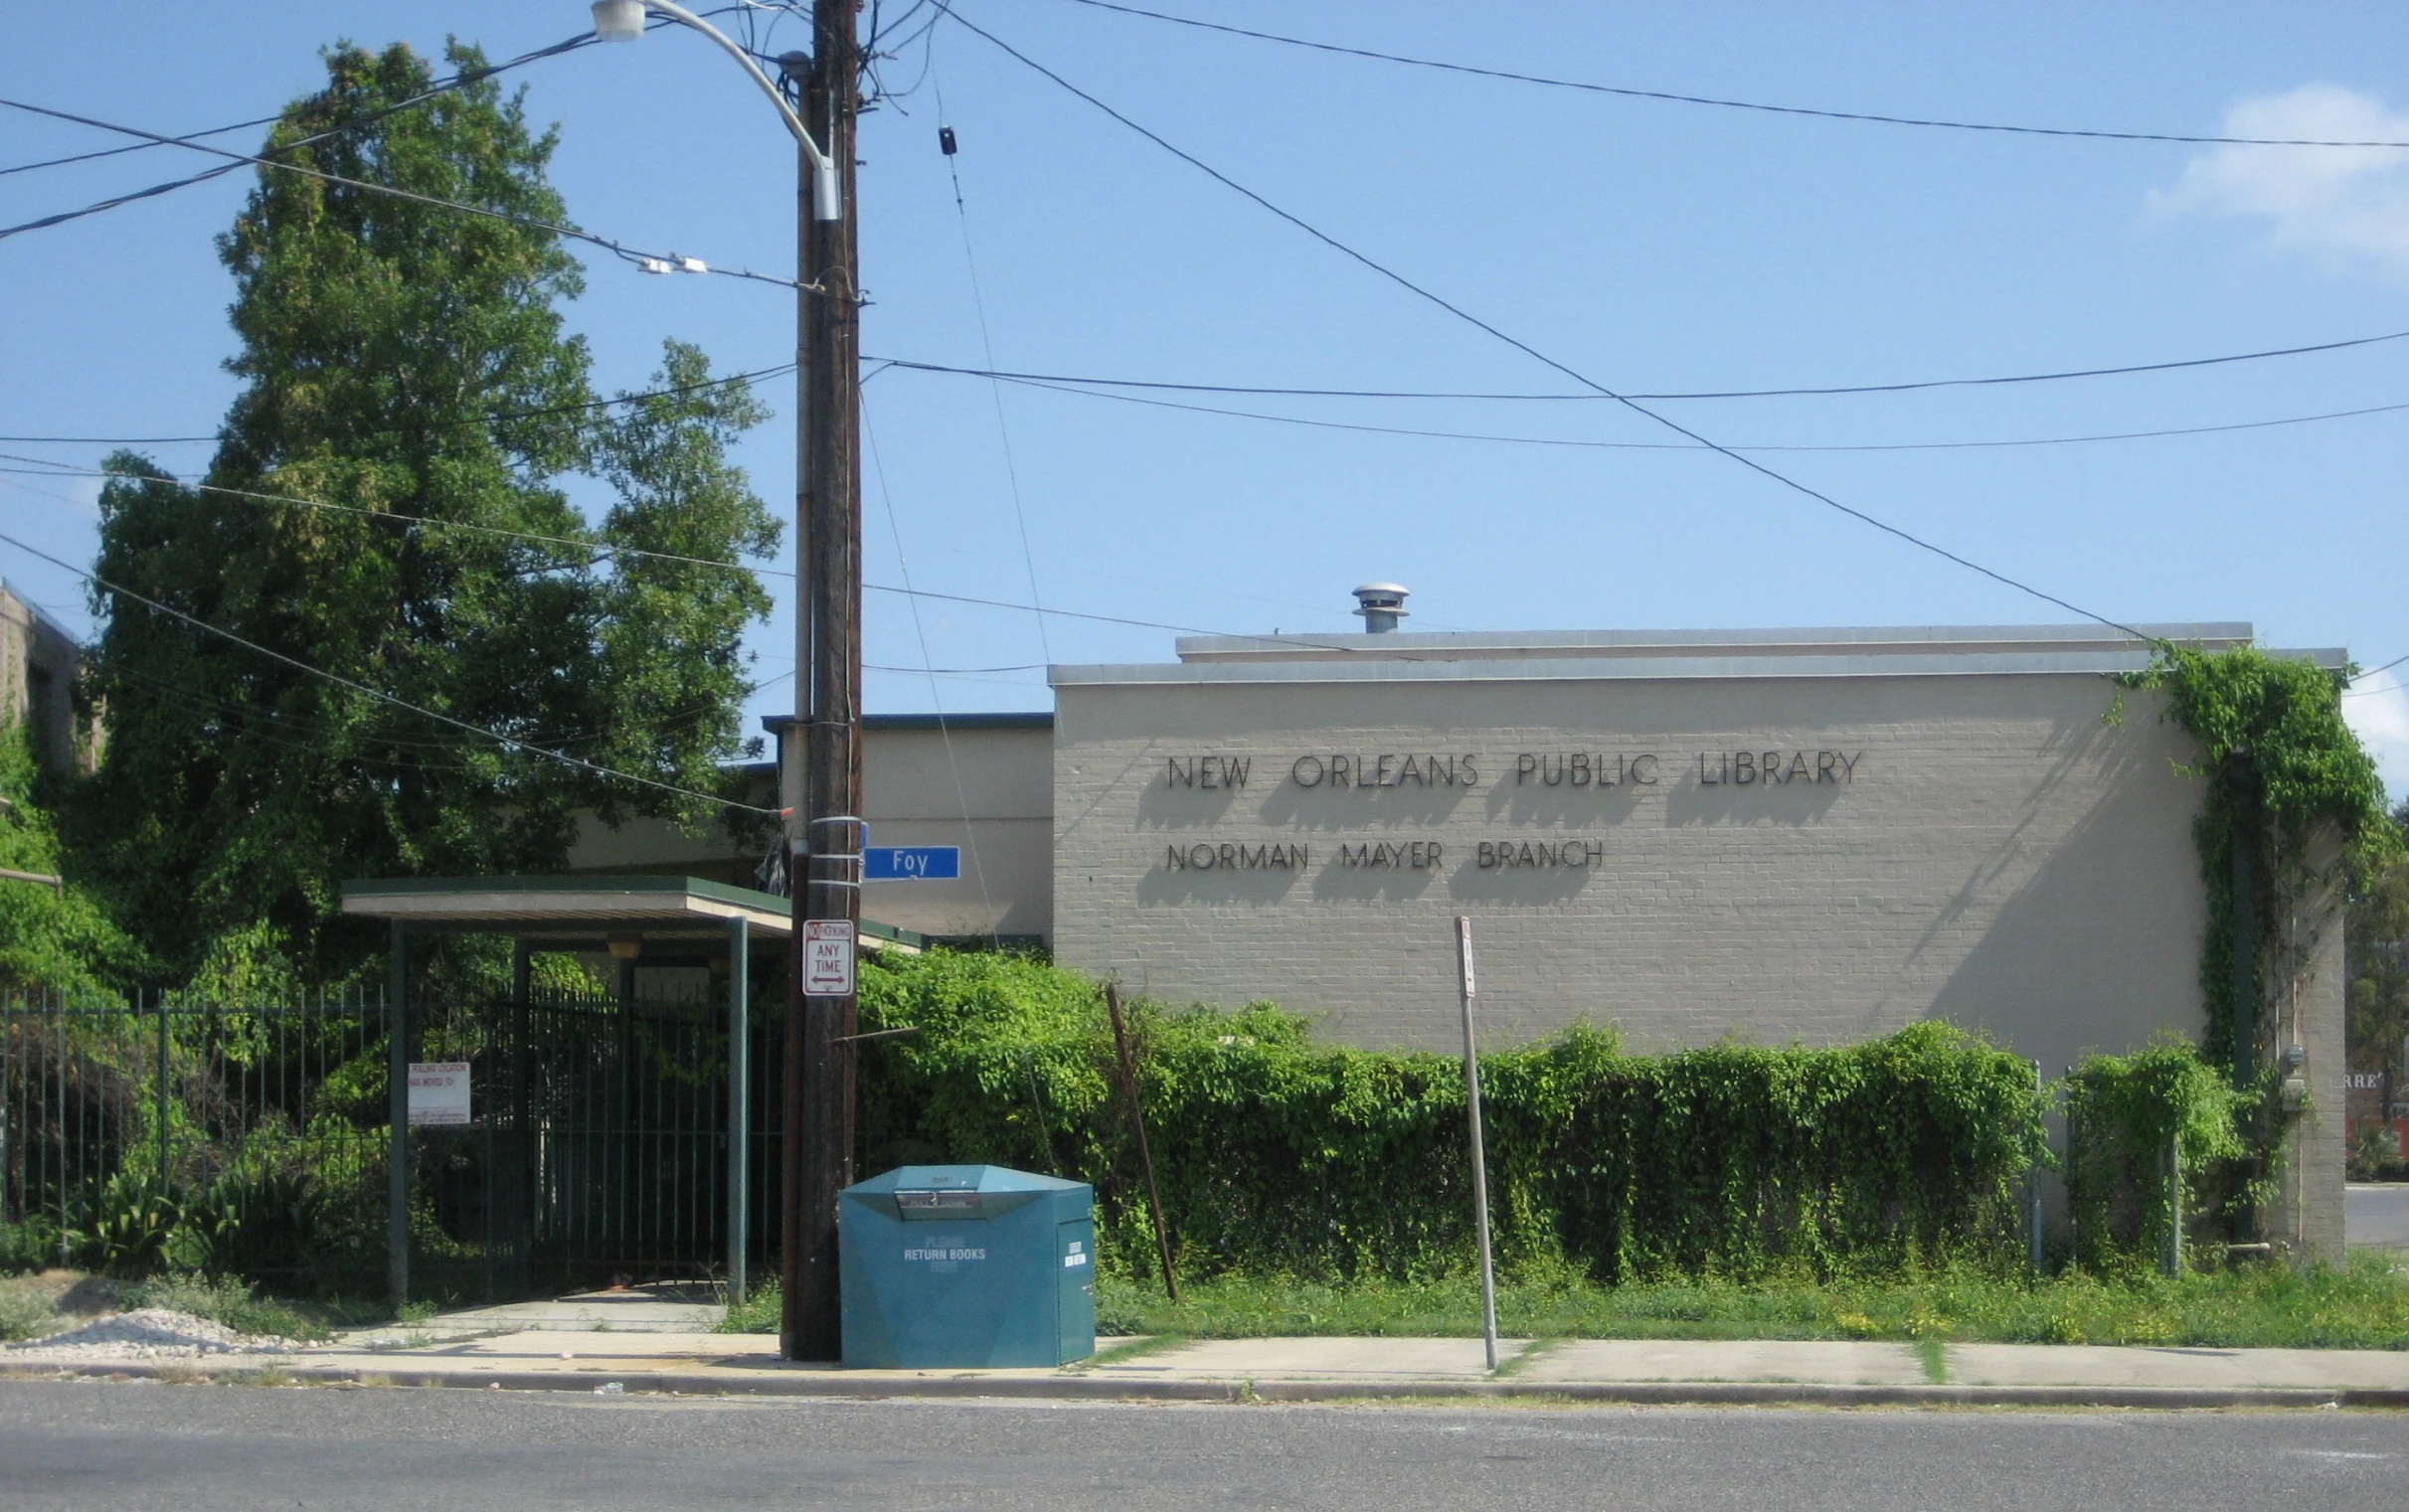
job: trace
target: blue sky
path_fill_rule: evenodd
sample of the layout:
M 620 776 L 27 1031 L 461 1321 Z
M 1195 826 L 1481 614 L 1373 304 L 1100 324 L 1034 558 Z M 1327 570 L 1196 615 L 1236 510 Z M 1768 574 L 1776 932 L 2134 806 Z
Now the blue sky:
M 1883 383 L 2150 363 L 2409 331 L 2409 153 L 2068 140 L 1838 122 L 1544 88 L 1271 46 L 1052 0 L 959 0 L 960 14 L 1327 234 L 1602 384 L 1647 393 Z M 1425 629 L 2063 622 L 2068 613 L 1912 548 L 1710 452 L 1529 443 L 1679 441 L 1606 402 L 1191 400 L 1304 420 L 1522 438 L 1516 443 L 1308 427 L 891 369 L 868 383 L 867 558 L 873 583 L 1216 630 L 1349 630 L 1347 588 L 1371 577 L 1404 582 Z M 882 67 L 896 97 L 863 122 L 865 351 L 889 359 L 1211 385 L 1571 393 L 1563 377 L 1271 216 L 954 24 Z M 2114 130 L 2409 140 L 2409 12 L 2397 6 L 1508 6 L 1263 4 L 1163 0 L 1163 9 L 1338 43 L 1617 85 L 1860 111 Z M 2037 446 L 1750 453 L 1804 484 L 2087 609 L 2123 621 L 2250 619 L 2271 644 L 2345 646 L 2366 666 L 2409 653 L 2409 602 L 2399 590 L 2408 411 L 2208 434 Z M 0 434 L 205 435 L 230 400 L 227 278 L 211 248 L 248 186 L 244 174 L 0 244 Z M 632 244 L 779 273 L 792 268 L 793 156 L 766 103 L 701 38 L 660 33 L 520 70 L 533 115 L 562 127 L 555 177 L 580 225 Z M 0 93 L 173 134 L 265 114 L 315 84 L 322 43 L 473 39 L 505 58 L 583 30 L 583 3 L 251 3 L 240 7 L 19 8 L 0 67 Z M 2229 424 L 2409 404 L 2409 341 L 2175 373 L 1885 396 L 1665 402 L 1664 413 L 1727 445 L 1806 447 L 2021 440 Z M 1042 663 L 1167 658 L 1170 632 L 947 602 L 869 595 L 869 662 L 874 711 L 1045 708 Z M 601 386 L 641 388 L 667 335 L 697 340 L 730 371 L 791 360 L 792 297 L 737 278 L 645 275 L 601 256 L 570 318 L 594 343 Z M 162 149 L 0 178 L 0 223 L 28 220 L 207 166 Z M 89 488 L 0 475 L 5 528 L 74 561 L 92 550 Z M 2398 794 L 2409 785 L 2409 692 L 2379 673 L 2346 703 Z M 0 166 L 114 144 L 101 133 L 0 111 Z M 791 501 L 791 394 L 742 454 L 774 508 Z M 69 577 L 0 546 L 0 574 L 82 628 L 82 590 Z M 787 583 L 754 641 L 765 680 L 791 670 Z M 23 443 L 0 448 L 89 465 L 104 445 Z M 161 461 L 198 471 L 207 445 L 159 445 Z M 958 134 L 959 213 L 937 127 Z M 756 695 L 757 713 L 788 706 L 781 681 Z

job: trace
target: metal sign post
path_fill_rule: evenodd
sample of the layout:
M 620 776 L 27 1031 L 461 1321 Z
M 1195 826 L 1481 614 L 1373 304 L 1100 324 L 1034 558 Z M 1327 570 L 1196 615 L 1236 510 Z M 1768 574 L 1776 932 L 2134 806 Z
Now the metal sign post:
M 1467 1096 L 1469 1147 L 1480 1270 L 1486 1367 L 1493 1374 L 1498 1367 L 1498 1333 L 1496 1317 L 1495 1289 L 1482 1129 L 1481 1098 L 1472 1008 L 1476 990 L 1470 919 L 1461 916 L 1456 920 Z

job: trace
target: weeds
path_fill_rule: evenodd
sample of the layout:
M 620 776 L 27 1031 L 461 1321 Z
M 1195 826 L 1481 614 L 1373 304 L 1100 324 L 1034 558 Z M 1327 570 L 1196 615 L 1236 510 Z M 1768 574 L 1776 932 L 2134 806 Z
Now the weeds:
M 212 1278 L 193 1272 L 173 1272 L 129 1284 L 120 1291 L 119 1303 L 124 1309 L 164 1308 L 217 1322 L 240 1333 L 313 1341 L 331 1338 L 331 1331 L 322 1320 L 291 1303 L 258 1294 L 257 1289 L 234 1277 Z
M 42 1337 L 65 1326 L 69 1321 L 56 1311 L 49 1296 L 29 1286 L 0 1281 L 0 1342 Z

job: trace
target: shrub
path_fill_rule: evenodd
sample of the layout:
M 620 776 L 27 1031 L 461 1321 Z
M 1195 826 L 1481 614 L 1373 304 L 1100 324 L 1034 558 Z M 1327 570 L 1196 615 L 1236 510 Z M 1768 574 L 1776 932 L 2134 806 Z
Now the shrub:
M 1746 1277 L 1789 1266 L 1821 1274 L 1961 1260 L 2010 1265 L 2017 1256 L 2015 1186 L 2041 1151 L 2041 1099 L 2027 1064 L 1948 1026 L 1921 1023 L 1877 1042 L 1822 1050 L 1720 1046 L 1661 1057 L 1627 1056 L 1613 1035 L 1590 1029 L 1483 1059 L 1493 1202 L 1501 1254 L 1524 1272 L 1558 1266 L 1602 1281 L 1688 1271 Z M 1313 1045 L 1300 1018 L 1264 1003 L 1235 1012 L 1130 1005 L 1152 1150 L 1183 1271 L 1403 1278 L 1460 1271 L 1472 1253 L 1462 1067 L 1454 1057 Z M 862 1170 L 916 1161 L 984 1161 L 1053 1171 L 1097 1185 L 1101 1248 L 1124 1274 L 1149 1267 L 1152 1240 L 1101 1003 L 1085 979 L 1022 957 L 936 952 L 912 960 L 864 962 L 862 1007 L 867 1028 L 918 1027 L 914 1035 L 872 1043 L 861 1060 Z

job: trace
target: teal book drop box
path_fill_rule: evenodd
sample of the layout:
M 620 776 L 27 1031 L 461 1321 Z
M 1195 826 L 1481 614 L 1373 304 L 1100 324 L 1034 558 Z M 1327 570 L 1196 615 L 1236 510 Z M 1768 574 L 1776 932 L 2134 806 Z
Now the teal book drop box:
M 992 1166 L 902 1166 L 840 1192 L 839 1237 L 843 1363 L 856 1368 L 985 1368 L 1058 1366 L 1094 1353 L 1096 1319 L 1093 1195 L 1087 1184 Z

